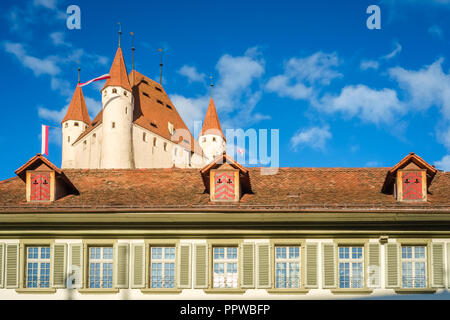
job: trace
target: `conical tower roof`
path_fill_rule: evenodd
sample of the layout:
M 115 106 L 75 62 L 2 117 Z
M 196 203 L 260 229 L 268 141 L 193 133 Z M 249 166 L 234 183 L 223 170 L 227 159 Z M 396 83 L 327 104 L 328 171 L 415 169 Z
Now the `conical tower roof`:
M 106 82 L 102 90 L 108 86 L 119 86 L 131 92 L 131 86 L 128 77 L 128 75 L 121 48 L 119 47 L 117 50 L 115 57 L 110 70 L 110 78 Z
M 74 93 L 66 114 L 61 123 L 62 123 L 68 120 L 73 120 L 82 121 L 90 126 L 91 121 L 87 109 L 83 93 L 82 88 L 77 86 L 77 87 Z
M 221 136 L 225 139 L 225 137 L 222 130 L 214 102 L 213 98 L 211 98 L 209 104 L 205 118 L 203 124 L 202 130 L 200 135 L 205 135 L 206 133 L 211 134 L 215 134 Z

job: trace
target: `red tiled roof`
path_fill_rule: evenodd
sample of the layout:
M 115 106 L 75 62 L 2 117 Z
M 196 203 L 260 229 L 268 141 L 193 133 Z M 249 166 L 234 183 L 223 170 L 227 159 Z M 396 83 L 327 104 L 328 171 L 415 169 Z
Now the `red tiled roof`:
M 61 123 L 63 123 L 68 120 L 75 120 L 82 121 L 87 124 L 90 125 L 91 122 L 86 105 L 83 93 L 82 88 L 77 86 L 77 87 L 74 93 L 66 114 Z
M 411 203 L 397 202 L 392 194 L 386 194 L 381 191 L 388 168 L 280 168 L 275 175 L 260 175 L 260 168 L 248 168 L 253 194 L 243 194 L 240 203 L 228 205 L 235 208 L 262 210 L 276 209 L 297 210 L 302 208 L 323 210 L 329 208 L 343 211 L 348 210 L 413 209 L 427 211 L 431 209 L 450 210 L 450 173 L 438 172 L 430 187 L 427 203 Z M 63 170 L 65 174 L 79 192 L 79 195 L 69 195 L 49 204 L 27 203 L 25 197 L 25 184 L 18 177 L 0 182 L 0 210 L 7 211 L 14 207 L 18 210 L 28 207 L 38 210 L 47 210 L 61 208 L 84 208 L 88 210 L 107 208 L 119 209 L 128 208 L 216 208 L 224 205 L 211 203 L 202 181 L 202 177 L 198 169 L 172 169 L 106 170 Z
M 201 136 L 207 133 L 211 134 L 215 134 L 223 137 L 225 141 L 225 137 L 222 130 L 214 102 L 213 98 L 211 98 L 209 104 L 203 124 L 201 132 Z
M 131 88 L 126 67 L 123 56 L 120 46 L 117 50 L 115 57 L 110 70 L 110 78 L 106 82 L 102 90 L 108 86 L 119 86 L 131 92 Z
M 90 132 L 100 125 L 102 123 L 103 109 L 100 110 L 100 111 L 89 126 L 86 129 L 74 142 L 72 145 L 73 145 L 79 141 L 84 137 Z

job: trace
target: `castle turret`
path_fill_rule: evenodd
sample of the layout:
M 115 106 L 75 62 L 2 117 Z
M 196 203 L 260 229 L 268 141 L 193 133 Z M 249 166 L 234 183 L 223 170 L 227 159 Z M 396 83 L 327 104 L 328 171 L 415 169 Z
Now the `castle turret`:
M 105 84 L 101 92 L 103 109 L 102 134 L 103 139 L 102 143 L 100 167 L 108 169 L 117 168 L 134 168 L 134 164 L 132 152 L 132 132 L 133 112 L 134 100 L 133 102 L 132 92 L 121 48 L 118 47 L 110 72 L 110 77 Z
M 75 157 L 75 150 L 72 145 L 81 134 L 91 123 L 87 109 L 83 93 L 82 88 L 77 86 L 66 114 L 61 123 L 62 127 L 62 161 L 61 168 L 76 168 Z
M 226 140 L 221 128 L 220 122 L 218 117 L 213 98 L 211 98 L 207 111 L 201 132 L 199 138 L 199 143 L 209 161 L 211 161 L 217 156 L 223 154 L 226 150 Z

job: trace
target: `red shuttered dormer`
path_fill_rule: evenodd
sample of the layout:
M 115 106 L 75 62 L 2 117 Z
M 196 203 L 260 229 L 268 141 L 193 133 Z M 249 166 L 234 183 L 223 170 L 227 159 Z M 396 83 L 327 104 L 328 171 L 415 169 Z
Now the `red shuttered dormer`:
M 202 177 L 207 191 L 210 195 L 210 201 L 217 202 L 238 202 L 240 199 L 243 193 L 247 193 L 251 192 L 248 170 L 243 167 L 230 157 L 225 154 L 219 156 L 207 166 L 201 170 Z
M 399 202 L 422 202 L 427 201 L 428 188 L 437 172 L 437 169 L 427 163 L 420 157 L 413 153 L 411 153 L 389 170 L 383 187 L 383 192 L 388 193 L 392 193 Z

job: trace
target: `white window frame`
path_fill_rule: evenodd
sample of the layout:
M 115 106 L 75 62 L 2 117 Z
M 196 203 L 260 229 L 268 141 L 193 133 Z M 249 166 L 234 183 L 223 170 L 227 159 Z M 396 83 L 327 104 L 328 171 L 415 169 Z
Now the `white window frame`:
M 89 246 L 88 249 L 88 287 L 98 289 L 110 289 L 114 287 L 114 250 L 113 246 Z M 100 285 L 99 287 L 91 286 L 91 268 L 93 263 L 99 263 L 100 267 L 99 277 Z M 103 272 L 105 264 L 111 264 L 112 268 L 111 273 L 112 274 L 111 279 L 111 286 L 105 287 L 104 285 Z M 100 258 L 91 258 L 91 250 L 95 248 L 100 248 Z M 111 253 L 111 258 L 104 258 L 104 249 L 111 249 L 112 255 Z
M 401 248 L 401 265 L 400 263 L 401 269 L 401 288 L 426 288 L 428 279 L 427 278 L 427 245 L 402 245 Z M 420 262 L 424 263 L 425 268 L 424 269 L 424 286 L 417 286 L 416 279 L 416 265 L 415 267 L 416 262 L 420 263 Z M 412 286 L 405 286 L 404 284 L 403 263 L 410 263 L 411 265 L 412 282 Z M 403 249 L 408 247 L 412 247 L 411 254 L 411 258 L 403 258 Z M 416 248 L 424 248 L 424 254 L 423 258 L 415 258 Z
M 213 246 L 212 260 L 213 272 L 213 288 L 239 288 L 239 248 L 236 246 Z M 222 276 L 221 274 L 215 272 L 216 268 L 215 269 L 216 264 L 223 264 L 223 283 L 219 281 Z M 236 256 L 232 258 L 228 258 L 228 249 L 236 249 Z M 223 258 L 216 258 L 216 249 L 224 249 Z M 237 267 L 236 268 L 235 272 L 228 273 L 228 265 L 233 264 Z M 231 282 L 231 286 L 227 284 Z M 223 284 L 223 286 L 220 285 Z
M 300 288 L 302 279 L 301 274 L 301 257 L 302 253 L 301 250 L 301 246 L 293 246 L 275 245 L 274 249 L 275 251 L 275 288 L 280 289 L 296 288 Z M 278 275 L 278 271 L 277 267 L 278 263 L 286 263 L 286 273 L 285 286 L 278 286 L 277 275 Z M 292 286 L 293 283 L 291 279 L 292 278 L 290 265 L 295 263 L 298 264 L 299 269 L 298 272 L 298 279 L 297 286 Z M 298 253 L 299 251 L 298 257 L 290 258 L 290 248 L 298 248 Z M 286 249 L 286 254 L 285 258 L 281 257 L 277 257 L 277 249 Z
M 51 250 L 50 246 L 45 246 L 33 245 L 26 247 L 26 263 L 25 278 L 26 276 L 25 286 L 28 288 L 50 288 L 51 266 Z M 37 263 L 37 281 L 36 279 L 37 286 L 35 287 L 28 285 L 28 277 L 29 263 Z M 43 263 L 48 263 L 48 286 L 41 286 L 41 268 Z M 38 248 L 38 258 L 29 258 L 29 250 L 32 248 Z M 48 249 L 48 258 L 42 258 L 41 256 L 42 252 L 42 248 Z
M 172 289 L 176 288 L 176 273 L 177 269 L 176 262 L 176 246 L 151 246 L 150 249 L 150 288 L 153 289 L 163 288 L 164 289 Z M 161 264 L 161 287 L 153 286 L 154 283 L 153 278 L 153 264 Z M 173 280 L 166 279 L 166 264 L 173 264 Z M 161 258 L 154 258 L 153 253 L 154 249 L 161 249 Z M 166 249 L 173 249 L 173 258 L 168 258 L 166 254 Z M 169 284 L 172 282 L 174 286 L 167 286 L 167 281 Z
M 347 289 L 364 288 L 364 260 L 364 254 L 365 254 L 363 245 L 342 245 L 338 247 L 338 287 L 342 289 Z M 341 269 L 341 263 L 349 263 L 349 281 L 350 283 L 348 288 L 344 287 L 341 287 L 340 275 Z M 361 263 L 361 269 L 360 286 L 353 286 L 354 282 L 354 274 L 353 263 Z M 349 248 L 349 258 L 340 258 L 340 250 L 344 248 Z M 352 258 L 353 249 L 357 248 L 361 248 L 361 258 Z

